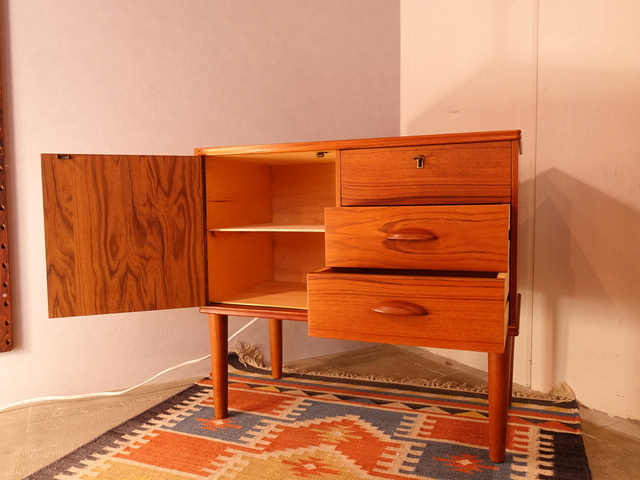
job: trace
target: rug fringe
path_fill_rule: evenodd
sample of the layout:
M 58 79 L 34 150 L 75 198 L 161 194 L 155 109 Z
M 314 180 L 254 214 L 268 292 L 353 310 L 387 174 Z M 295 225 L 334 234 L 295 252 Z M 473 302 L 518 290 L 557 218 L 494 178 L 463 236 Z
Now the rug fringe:
M 514 397 L 534 399 L 548 400 L 560 403 L 577 400 L 576 399 L 575 393 L 567 383 L 563 382 L 562 383 L 552 386 L 552 389 L 547 393 L 514 391 L 513 394 Z
M 235 352 L 238 357 L 239 361 L 244 365 L 262 369 L 268 369 L 264 364 L 263 359 L 263 355 L 261 351 L 254 345 L 244 345 L 240 342 L 237 342 Z
M 283 373 L 304 375 L 321 376 L 332 378 L 343 378 L 394 384 L 398 384 L 463 391 L 474 393 L 483 393 L 488 394 L 488 387 L 483 385 L 470 387 L 465 384 L 449 381 L 414 378 L 400 378 L 372 375 L 362 375 L 345 372 L 334 369 L 318 371 L 298 369 L 283 367 Z M 564 382 L 554 386 L 548 393 L 513 391 L 513 397 L 551 401 L 560 403 L 575 400 L 575 395 L 572 389 Z M 262 352 L 254 345 L 247 345 L 237 342 L 235 352 L 239 360 L 243 365 L 261 369 L 267 372 L 271 369 L 264 365 Z

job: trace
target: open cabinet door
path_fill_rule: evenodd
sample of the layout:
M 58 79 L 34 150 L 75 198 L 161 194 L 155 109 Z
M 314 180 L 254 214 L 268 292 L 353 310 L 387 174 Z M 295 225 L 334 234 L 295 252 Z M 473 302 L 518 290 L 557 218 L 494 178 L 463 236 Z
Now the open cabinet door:
M 43 154 L 42 163 L 49 317 L 59 317 L 129 312 L 198 306 L 204 304 L 205 282 L 205 266 L 202 163 L 200 157 Z

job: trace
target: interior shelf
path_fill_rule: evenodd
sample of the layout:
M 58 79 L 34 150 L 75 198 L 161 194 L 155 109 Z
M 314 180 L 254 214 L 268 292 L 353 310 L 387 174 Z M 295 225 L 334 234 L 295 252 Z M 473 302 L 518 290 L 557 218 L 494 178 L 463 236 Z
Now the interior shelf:
M 266 223 L 264 224 L 257 224 L 209 229 L 213 232 L 219 231 L 220 232 L 299 232 L 322 233 L 325 231 L 325 226 L 321 224 L 307 224 L 303 225 L 289 224 L 284 224 Z

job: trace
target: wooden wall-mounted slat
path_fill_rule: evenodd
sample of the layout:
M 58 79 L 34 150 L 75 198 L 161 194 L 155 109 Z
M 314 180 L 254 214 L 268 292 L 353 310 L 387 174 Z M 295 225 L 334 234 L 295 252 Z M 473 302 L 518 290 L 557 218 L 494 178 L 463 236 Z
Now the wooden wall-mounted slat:
M 0 302 L 0 352 L 6 352 L 13 349 L 12 318 L 11 290 L 9 270 L 9 252 L 6 187 L 6 173 L 4 151 L 4 136 L 3 121 L 2 98 L 2 86 L 0 81 L 0 291 L 2 295 Z

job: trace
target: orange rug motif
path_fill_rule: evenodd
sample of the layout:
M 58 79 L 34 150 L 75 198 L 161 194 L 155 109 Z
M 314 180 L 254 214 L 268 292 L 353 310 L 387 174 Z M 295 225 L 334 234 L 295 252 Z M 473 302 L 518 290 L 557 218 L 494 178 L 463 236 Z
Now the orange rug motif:
M 230 374 L 230 417 L 223 420 L 214 419 L 210 380 L 206 379 L 100 437 L 33 475 L 28 479 L 143 480 L 231 479 L 235 480 L 284 479 L 336 480 L 341 479 L 439 480 L 462 479 L 479 480 L 502 479 L 591 479 L 580 432 L 576 401 L 564 402 L 515 398 L 509 416 L 507 460 L 501 465 L 489 461 L 487 440 L 488 418 L 487 396 L 480 393 L 346 379 L 292 375 L 277 381 L 261 373 L 237 370 Z

